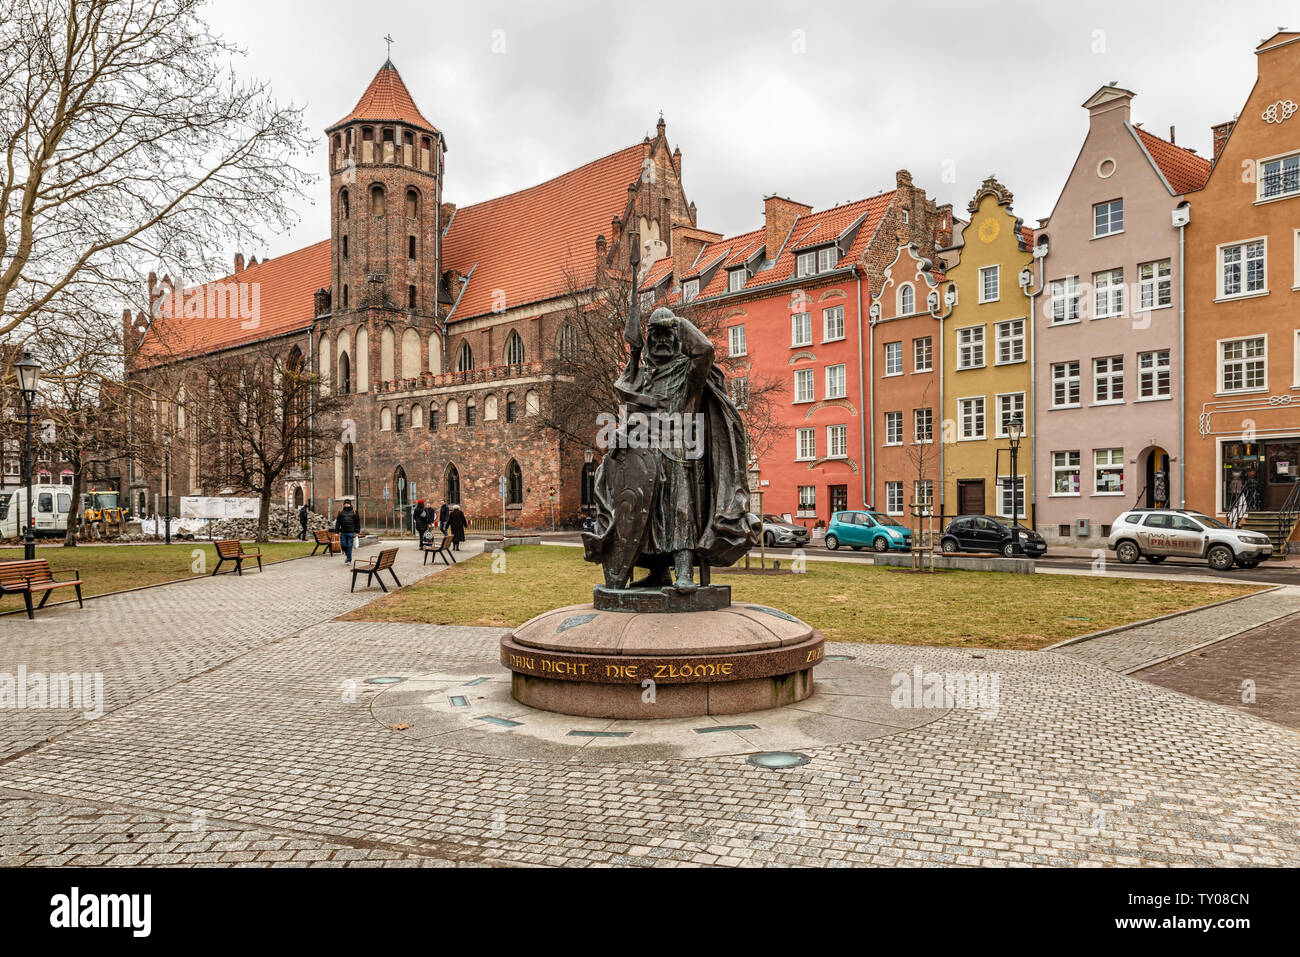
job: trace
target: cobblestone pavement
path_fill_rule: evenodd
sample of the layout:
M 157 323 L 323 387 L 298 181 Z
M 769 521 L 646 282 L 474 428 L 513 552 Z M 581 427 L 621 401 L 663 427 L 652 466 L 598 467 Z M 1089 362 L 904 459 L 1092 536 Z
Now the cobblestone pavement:
M 1248 631 L 1195 653 L 1186 655 L 1139 672 L 1135 676 L 1158 685 L 1223 705 L 1300 730 L 1300 627 L 1300 613 Z
M 1207 609 L 1178 615 L 1148 624 L 1119 630 L 1093 638 L 1055 645 L 1043 650 L 1095 664 L 1113 671 L 1129 674 L 1218 640 L 1226 638 L 1300 611 L 1300 586 L 1282 586 L 1269 591 L 1224 603 Z
M 236 653 L 220 666 L 174 654 L 149 694 L 124 695 L 117 709 L 0 765 L 0 864 L 167 862 L 291 864 L 360 861 L 470 865 L 1123 865 L 1300 864 L 1300 734 L 1109 670 L 1065 654 L 828 643 L 827 651 L 891 673 L 986 673 L 999 679 L 996 715 L 957 706 L 935 721 L 868 740 L 805 748 L 809 763 L 785 770 L 760 770 L 742 754 L 578 766 L 448 748 L 380 721 L 376 704 L 391 684 L 367 683 L 374 677 L 412 678 L 462 669 L 497 669 L 497 630 L 327 621 L 286 635 L 242 639 L 236 610 L 268 623 L 285 609 L 253 613 L 251 597 L 230 580 L 215 588 L 234 597 L 211 602 Z M 323 619 L 335 609 L 333 592 L 303 574 L 296 594 L 276 593 L 292 614 Z M 213 625 L 190 599 L 187 625 L 196 645 Z M 76 661 L 73 636 L 58 639 L 63 659 Z M 112 632 L 83 638 L 85 647 L 121 640 Z M 762 725 L 762 713 L 735 718 Z M 142 621 L 126 606 L 121 620 Z M 135 655 L 147 658 L 142 634 Z

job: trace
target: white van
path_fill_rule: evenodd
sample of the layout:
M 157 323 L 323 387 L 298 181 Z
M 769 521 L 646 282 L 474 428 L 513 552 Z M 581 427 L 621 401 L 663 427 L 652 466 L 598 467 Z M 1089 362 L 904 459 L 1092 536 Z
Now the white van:
M 65 535 L 73 509 L 71 486 L 58 484 L 40 484 L 32 487 L 32 517 L 37 536 Z M 22 538 L 26 516 L 28 489 L 20 487 L 12 490 L 0 491 L 0 538 Z

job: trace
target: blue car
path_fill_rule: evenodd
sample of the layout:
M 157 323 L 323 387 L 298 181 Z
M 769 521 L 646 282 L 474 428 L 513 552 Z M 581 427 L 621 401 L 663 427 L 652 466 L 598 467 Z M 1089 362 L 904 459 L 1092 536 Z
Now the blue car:
M 857 550 L 868 546 L 878 553 L 893 550 L 910 551 L 913 531 L 890 516 L 874 511 L 844 511 L 833 514 L 824 540 L 827 549 L 836 550 L 843 544 Z

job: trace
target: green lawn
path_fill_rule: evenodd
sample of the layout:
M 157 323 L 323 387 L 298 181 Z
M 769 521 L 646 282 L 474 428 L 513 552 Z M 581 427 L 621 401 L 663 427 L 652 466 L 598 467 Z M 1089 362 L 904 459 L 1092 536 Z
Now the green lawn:
M 83 595 L 88 596 L 165 582 L 189 579 L 211 573 L 217 563 L 215 547 L 203 540 L 170 545 L 152 544 L 82 545 L 66 549 L 60 544 L 37 544 L 36 558 L 48 560 L 56 578 L 69 578 L 73 569 L 78 569 L 83 582 Z M 261 549 L 264 563 L 311 554 L 312 543 L 294 542 L 276 542 L 259 545 L 246 543 L 246 549 Z M 0 612 L 24 607 L 21 595 L 6 595 L 0 602 Z M 48 604 L 76 599 L 73 589 L 59 589 L 52 594 Z M 22 548 L 0 548 L 0 561 L 22 560 Z M 221 570 L 223 575 L 234 566 L 228 562 Z
M 713 582 L 732 586 L 733 600 L 779 607 L 818 628 L 831 640 L 1022 649 L 1036 649 L 1070 637 L 1256 591 L 1258 587 L 1082 576 L 963 572 L 918 573 L 857 564 L 808 561 L 806 573 L 763 576 L 715 570 Z M 494 573 L 491 555 L 475 556 L 450 569 L 347 614 L 346 619 L 464 624 L 511 627 L 554 607 L 591 601 L 591 588 L 602 581 L 600 567 L 584 562 L 579 549 L 550 546 L 519 546 L 506 551 L 504 568 Z

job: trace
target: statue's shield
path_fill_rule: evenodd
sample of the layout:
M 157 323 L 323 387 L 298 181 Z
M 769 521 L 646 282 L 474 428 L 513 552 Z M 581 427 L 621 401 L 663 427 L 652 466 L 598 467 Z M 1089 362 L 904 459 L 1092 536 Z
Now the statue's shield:
M 659 472 L 657 454 L 653 449 L 622 448 L 605 460 L 607 487 L 612 495 L 613 521 L 604 558 L 605 581 L 612 587 L 624 587 L 629 579 L 647 538 L 652 505 L 657 489 Z

